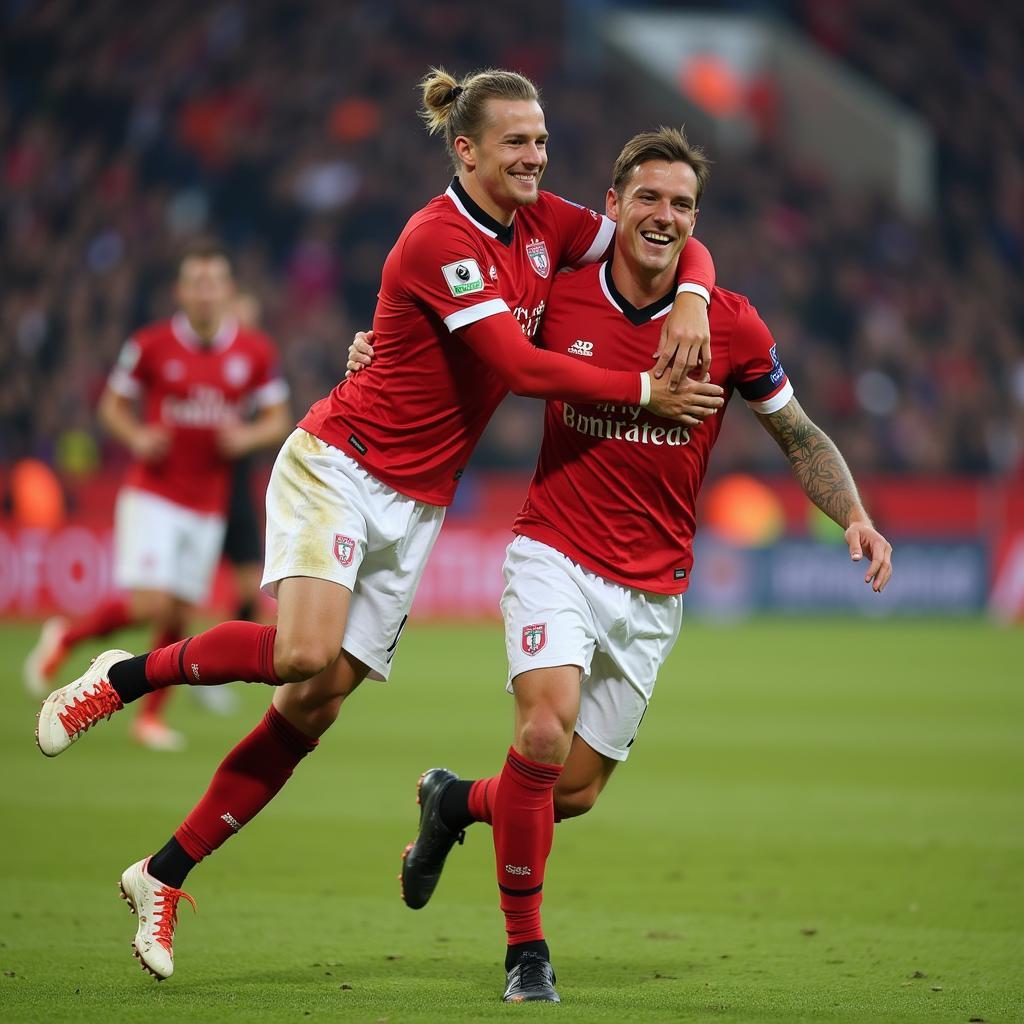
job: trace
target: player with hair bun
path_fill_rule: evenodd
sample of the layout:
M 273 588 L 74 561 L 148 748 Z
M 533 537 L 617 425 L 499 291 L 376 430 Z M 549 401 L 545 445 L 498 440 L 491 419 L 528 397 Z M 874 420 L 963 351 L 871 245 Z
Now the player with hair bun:
M 687 426 L 697 424 L 720 404 L 711 387 L 697 380 L 673 381 L 676 371 L 698 361 L 707 333 L 707 299 L 714 282 L 710 256 L 702 246 L 689 246 L 678 270 L 682 285 L 673 316 L 679 358 L 672 376 L 594 366 L 532 346 L 559 268 L 596 262 L 607 252 L 614 230 L 609 219 L 539 189 L 547 161 L 547 131 L 534 84 L 514 71 L 486 70 L 457 81 L 442 70 L 431 70 L 421 83 L 424 116 L 431 131 L 442 132 L 458 170 L 449 187 L 410 219 L 385 261 L 374 324 L 378 360 L 372 368 L 341 384 L 308 411 L 277 456 L 267 492 L 267 534 L 264 588 L 278 597 L 277 626 L 230 621 L 173 645 L 136 657 L 117 651 L 102 653 L 84 675 L 49 695 L 40 714 L 36 740 L 46 755 L 57 756 L 99 722 L 145 694 L 171 685 L 214 685 L 240 679 L 276 687 L 265 718 L 223 760 L 206 793 L 161 850 L 126 869 L 120 884 L 141 920 L 133 945 L 145 968 L 163 979 L 173 972 L 173 934 L 182 885 L 189 870 L 242 828 L 276 795 L 364 678 L 387 679 L 419 580 L 470 453 L 495 409 L 508 391 L 543 398 L 638 405 Z

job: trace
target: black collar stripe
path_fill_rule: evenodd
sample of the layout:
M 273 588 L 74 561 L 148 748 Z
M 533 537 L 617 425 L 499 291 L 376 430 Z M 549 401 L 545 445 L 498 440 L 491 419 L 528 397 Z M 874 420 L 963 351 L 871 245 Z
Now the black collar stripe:
M 507 247 L 511 245 L 514 237 L 514 222 L 506 227 L 484 211 L 468 194 L 456 176 L 445 193 L 452 201 L 461 214 L 471 221 L 480 230 L 490 237 L 494 238 Z
M 642 308 L 635 307 L 624 298 L 615 286 L 611 272 L 611 261 L 606 261 L 599 270 L 602 287 L 610 303 L 621 312 L 632 324 L 639 326 L 666 314 L 672 306 L 675 295 L 675 289 L 660 299 Z

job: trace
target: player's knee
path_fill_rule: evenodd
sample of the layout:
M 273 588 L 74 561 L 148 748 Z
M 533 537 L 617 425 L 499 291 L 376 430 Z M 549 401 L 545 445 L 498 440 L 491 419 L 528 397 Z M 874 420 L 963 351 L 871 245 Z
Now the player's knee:
M 274 659 L 275 670 L 279 678 L 284 682 L 297 682 L 309 679 L 321 672 L 337 658 L 338 650 L 329 646 L 319 639 L 291 641 L 281 641 L 280 634 L 275 644 Z
M 563 764 L 568 754 L 572 737 L 572 729 L 566 727 L 554 713 L 538 713 L 531 715 L 520 724 L 516 745 L 523 755 L 531 760 L 548 764 Z

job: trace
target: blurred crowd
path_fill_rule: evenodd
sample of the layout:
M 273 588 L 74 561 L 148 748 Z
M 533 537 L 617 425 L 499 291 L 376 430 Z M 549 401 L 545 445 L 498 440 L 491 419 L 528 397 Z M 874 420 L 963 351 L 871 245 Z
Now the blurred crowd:
M 0 465 L 29 454 L 50 461 L 65 473 L 87 474 L 119 457 L 95 426 L 94 405 L 120 345 L 135 326 L 170 312 L 176 256 L 185 240 L 201 232 L 221 236 L 233 252 L 239 285 L 259 299 L 263 326 L 279 343 L 298 416 L 340 378 L 353 330 L 370 325 L 382 261 L 409 214 L 444 188 L 451 171 L 441 141 L 428 137 L 417 117 L 417 81 L 432 63 L 460 73 L 486 65 L 517 67 L 541 85 L 552 138 L 546 188 L 601 209 L 612 161 L 630 134 L 657 125 L 631 75 L 616 67 L 575 64 L 565 8 L 548 0 L 489 6 L 408 0 L 131 4 L 121 0 L 10 0 L 0 14 Z M 1024 21 L 1019 13 L 949 0 L 926 4 L 815 2 L 777 5 L 834 54 L 863 71 L 929 120 L 940 140 L 938 205 L 933 220 L 911 223 L 882 196 L 838 194 L 815 166 L 794 165 L 769 132 L 748 160 L 716 160 L 697 231 L 716 257 L 719 284 L 750 295 L 774 333 L 804 408 L 835 438 L 857 472 L 1020 474 L 1024 447 L 1024 82 Z M 529 467 L 537 450 L 537 403 L 511 401 L 500 410 L 477 461 L 486 465 Z M 717 468 L 778 469 L 778 454 L 742 410 L 730 413 Z

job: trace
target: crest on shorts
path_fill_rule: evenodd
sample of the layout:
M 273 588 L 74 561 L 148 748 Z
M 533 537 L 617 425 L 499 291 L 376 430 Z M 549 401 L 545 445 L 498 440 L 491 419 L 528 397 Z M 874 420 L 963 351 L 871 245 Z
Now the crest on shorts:
M 536 654 L 546 646 L 546 623 L 539 623 L 525 626 L 522 631 L 522 649 L 526 654 L 531 656 Z
M 335 534 L 334 539 L 334 556 L 341 566 L 348 567 L 352 564 L 355 547 L 355 543 L 352 538 L 339 534 Z
M 550 263 L 545 241 L 537 239 L 533 239 L 525 246 L 525 251 L 532 264 L 534 269 L 539 276 L 546 279 L 549 275 L 550 269 Z

